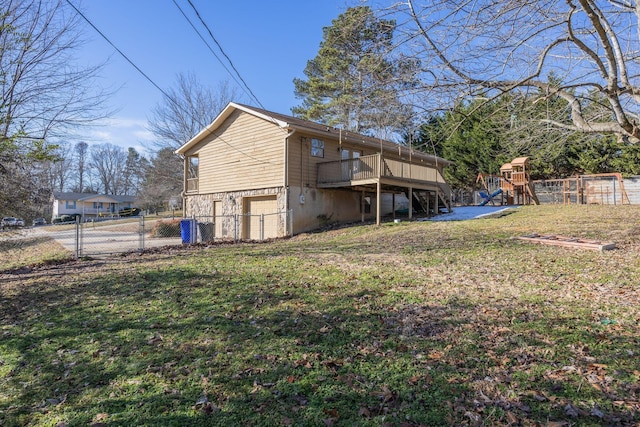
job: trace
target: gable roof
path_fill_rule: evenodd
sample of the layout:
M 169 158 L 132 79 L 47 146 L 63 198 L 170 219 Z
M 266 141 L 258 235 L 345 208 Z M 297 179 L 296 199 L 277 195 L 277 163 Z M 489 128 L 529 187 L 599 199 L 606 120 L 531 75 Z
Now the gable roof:
M 54 199 L 58 200 L 81 201 L 88 201 L 93 199 L 102 198 L 106 198 L 112 200 L 112 202 L 117 203 L 134 202 L 136 198 L 135 196 L 125 195 L 108 195 L 102 194 L 86 193 L 66 192 L 54 191 L 53 194 Z
M 190 140 L 177 149 L 174 153 L 183 155 L 191 148 L 215 132 L 232 113 L 239 110 L 272 123 L 283 130 L 283 137 L 293 131 L 299 131 L 323 137 L 327 137 L 345 142 L 368 146 L 377 150 L 411 153 L 414 158 L 442 164 L 446 166 L 452 163 L 440 157 L 419 151 L 388 141 L 340 129 L 323 124 L 310 121 L 238 103 L 230 102 L 214 120 L 211 124 L 206 127 Z

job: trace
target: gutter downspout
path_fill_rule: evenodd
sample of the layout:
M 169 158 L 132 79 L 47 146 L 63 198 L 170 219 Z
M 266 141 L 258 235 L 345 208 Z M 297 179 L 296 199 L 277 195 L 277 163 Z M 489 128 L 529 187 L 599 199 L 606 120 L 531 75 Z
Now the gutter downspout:
M 188 159 L 186 155 L 180 155 L 183 160 L 183 191 L 181 192 L 182 206 L 182 214 L 184 219 L 186 213 L 186 196 L 188 188 Z
M 284 154 L 283 177 L 283 185 L 285 193 L 285 231 L 290 231 L 290 238 L 293 234 L 293 215 L 289 216 L 290 205 L 289 196 L 289 179 L 288 172 L 289 170 L 288 165 L 289 153 L 288 149 L 289 139 L 291 137 L 297 132 L 294 128 L 285 136 L 284 141 Z

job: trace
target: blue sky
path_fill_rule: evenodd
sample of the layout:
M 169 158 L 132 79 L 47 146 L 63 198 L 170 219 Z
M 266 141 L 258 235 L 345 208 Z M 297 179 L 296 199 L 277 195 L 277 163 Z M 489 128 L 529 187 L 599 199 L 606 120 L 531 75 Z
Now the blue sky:
M 257 0 L 235 1 L 191 0 L 238 71 L 265 108 L 277 112 L 288 114 L 291 107 L 299 104 L 293 93 L 293 77 L 304 77 L 303 70 L 307 61 L 315 56 L 322 38 L 322 29 L 353 3 L 348 0 L 333 0 L 311 1 L 294 0 L 262 1 Z M 69 0 L 79 7 L 85 16 L 158 85 L 165 90 L 175 85 L 176 75 L 181 72 L 196 74 L 201 83 L 217 86 L 220 81 L 226 80 L 235 85 L 232 78 L 191 27 L 172 0 L 83 0 Z M 86 43 L 77 56 L 81 64 L 94 64 L 107 61 L 99 84 L 116 91 L 107 104 L 118 112 L 103 125 L 85 130 L 78 136 L 91 144 L 107 142 L 125 147 L 134 147 L 142 152 L 154 138 L 146 129 L 152 109 L 162 98 L 162 94 L 137 71 L 107 42 L 86 23 L 82 22 Z M 220 58 L 224 59 L 198 19 L 187 0 L 175 0 L 191 19 Z M 243 102 L 254 104 L 246 94 Z

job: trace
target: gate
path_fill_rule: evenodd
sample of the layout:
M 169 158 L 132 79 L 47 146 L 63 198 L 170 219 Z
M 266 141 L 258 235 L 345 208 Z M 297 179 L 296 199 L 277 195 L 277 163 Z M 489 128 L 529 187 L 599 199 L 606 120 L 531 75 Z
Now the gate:
M 188 243 L 200 243 L 222 241 L 237 241 L 242 240 L 241 232 L 243 224 L 251 224 L 253 233 L 243 238 L 250 240 L 264 240 L 275 237 L 273 230 L 277 230 L 277 237 L 291 236 L 291 229 L 285 229 L 285 224 L 290 225 L 291 211 L 270 214 L 250 215 L 252 214 L 208 217 L 195 217 L 191 219 L 196 222 L 195 233 L 186 240 L 181 234 L 180 222 L 185 219 L 179 218 L 156 218 L 150 219 L 143 217 L 119 219 L 110 219 L 81 222 L 60 224 L 53 225 L 47 230 L 53 238 L 74 254 L 75 258 L 115 255 L 139 251 L 152 247 L 173 246 Z
M 141 250 L 145 249 L 145 217 L 140 217 L 135 221 L 125 220 L 109 221 L 108 225 L 93 221 L 81 223 L 77 221 L 75 229 L 75 252 L 76 258 L 90 256 L 109 255 Z M 175 244 L 179 243 L 179 239 L 174 239 L 168 243 Z

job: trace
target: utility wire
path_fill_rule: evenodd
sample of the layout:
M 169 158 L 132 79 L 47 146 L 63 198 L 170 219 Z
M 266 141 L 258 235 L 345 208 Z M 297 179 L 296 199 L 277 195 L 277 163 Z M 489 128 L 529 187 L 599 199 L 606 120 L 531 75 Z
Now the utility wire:
M 191 113 L 181 105 L 157 84 L 145 73 L 130 59 L 104 34 L 83 14 L 68 0 L 65 1 L 103 38 L 131 65 L 143 76 L 169 100 L 179 109 L 188 114 Z M 271 162 L 251 156 L 251 155 L 234 146 L 224 139 L 219 135 L 216 135 L 223 143 L 243 155 L 254 160 L 259 164 L 270 164 Z
M 200 32 L 195 26 L 191 20 L 186 14 L 179 4 L 174 0 L 173 1 L 174 5 L 175 5 L 196 33 L 214 56 L 226 71 L 236 83 L 248 95 L 250 95 L 233 73 L 229 70 L 225 64 L 205 39 Z
M 131 65 L 146 79 L 155 87 L 169 100 L 181 109 L 181 106 L 165 91 L 157 84 L 145 73 L 124 53 L 103 33 L 74 5 L 69 0 L 65 0 L 96 32 L 106 41 Z
M 266 109 L 265 108 L 250 88 L 246 82 L 242 77 L 237 69 L 231 60 L 215 37 L 210 29 L 191 0 L 187 0 L 196 14 L 200 21 L 206 29 L 213 40 L 221 52 L 227 60 L 232 68 L 235 72 L 238 77 L 242 82 L 244 86 L 252 97 L 262 109 Z

